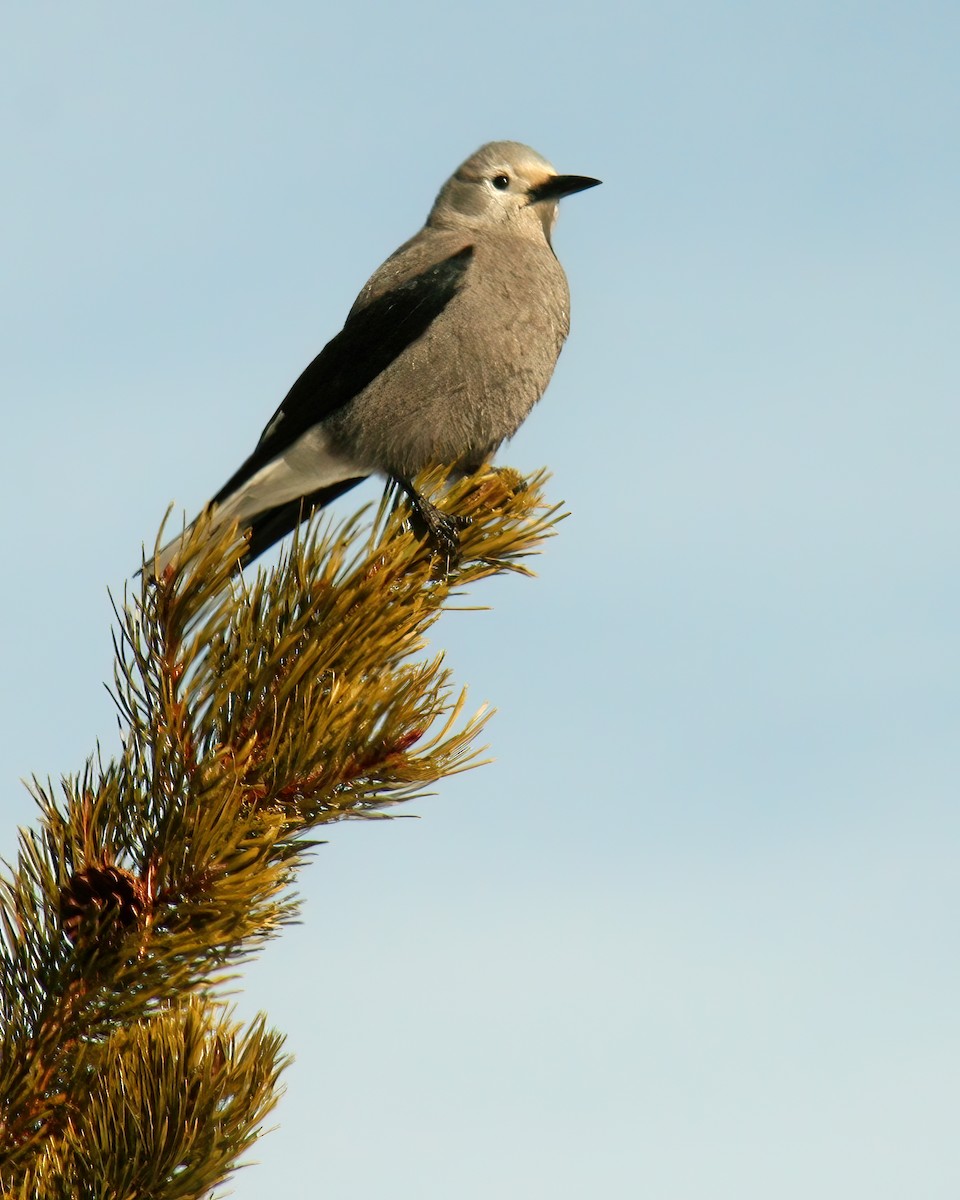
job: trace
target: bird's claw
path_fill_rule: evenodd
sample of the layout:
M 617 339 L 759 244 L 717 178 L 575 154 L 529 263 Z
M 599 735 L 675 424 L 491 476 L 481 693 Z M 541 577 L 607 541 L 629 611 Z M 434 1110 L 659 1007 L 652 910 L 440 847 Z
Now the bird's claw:
M 468 527 L 470 519 L 459 515 L 444 513 L 417 491 L 408 480 L 397 478 L 396 481 L 409 499 L 412 509 L 411 525 L 416 536 L 426 538 L 444 561 L 445 569 L 449 571 L 459 563 L 461 554 L 459 531 Z
M 426 537 L 438 554 L 444 561 L 446 571 L 450 570 L 459 564 L 461 553 L 459 531 L 469 526 L 469 520 L 460 516 L 445 514 L 429 502 L 424 501 L 415 507 L 414 530 Z

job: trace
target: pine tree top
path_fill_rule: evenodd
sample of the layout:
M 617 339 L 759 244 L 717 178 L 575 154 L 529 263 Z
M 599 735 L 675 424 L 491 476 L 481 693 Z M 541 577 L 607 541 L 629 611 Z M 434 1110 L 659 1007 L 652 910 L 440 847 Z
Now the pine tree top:
M 116 606 L 114 685 L 122 749 L 113 761 L 93 760 L 57 788 L 33 781 L 41 816 L 36 828 L 21 830 L 19 858 L 0 883 L 0 1181 L 4 1195 L 41 1200 L 140 1196 L 166 1200 L 208 1195 L 238 1164 L 276 1100 L 283 1039 L 260 1018 L 244 1031 L 225 1009 L 224 988 L 239 966 L 298 915 L 292 887 L 322 825 L 347 818 L 380 817 L 446 776 L 478 764 L 484 711 L 469 716 L 440 654 L 425 655 L 427 631 L 454 595 L 488 575 L 520 570 L 561 518 L 543 499 L 543 472 L 526 481 L 509 471 L 490 471 L 445 489 L 443 504 L 467 519 L 459 562 L 449 569 L 407 527 L 388 493 L 367 527 L 362 514 L 342 522 L 313 521 L 273 569 L 237 576 L 235 534 L 208 541 L 202 520 L 185 546 L 181 562 L 153 580 L 147 562 L 135 593 Z M 440 472 L 417 481 L 429 493 L 444 487 Z

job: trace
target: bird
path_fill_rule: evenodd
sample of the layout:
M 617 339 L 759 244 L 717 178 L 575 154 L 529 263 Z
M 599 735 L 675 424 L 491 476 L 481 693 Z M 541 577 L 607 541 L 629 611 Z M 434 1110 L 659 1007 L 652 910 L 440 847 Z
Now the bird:
M 243 538 L 237 566 L 251 562 L 313 513 L 371 475 L 381 475 L 401 488 L 436 551 L 455 560 L 459 539 L 457 519 L 442 512 L 414 487 L 414 477 L 427 466 L 447 466 L 455 479 L 480 470 L 515 432 L 544 393 L 569 330 L 569 288 L 551 241 L 561 198 L 599 185 L 598 178 L 560 173 L 535 150 L 517 141 L 488 142 L 464 161 L 440 189 L 422 229 L 391 254 L 363 286 L 342 327 L 298 377 L 264 429 L 254 450 L 205 506 L 207 536 L 217 536 L 235 522 Z M 177 559 L 196 520 L 148 562 L 156 578 Z

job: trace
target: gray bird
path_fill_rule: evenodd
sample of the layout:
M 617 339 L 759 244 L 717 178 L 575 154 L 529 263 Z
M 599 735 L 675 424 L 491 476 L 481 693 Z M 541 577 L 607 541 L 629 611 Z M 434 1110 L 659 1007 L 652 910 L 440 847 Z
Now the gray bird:
M 408 497 L 437 549 L 451 559 L 457 552 L 456 521 L 440 512 L 414 489 L 412 480 L 425 466 L 445 464 L 462 474 L 477 471 L 516 430 L 545 391 L 569 328 L 569 293 L 566 278 L 550 243 L 560 198 L 599 184 L 596 178 L 560 174 L 534 150 L 514 141 L 487 143 L 463 163 L 440 191 L 423 228 L 388 258 L 363 287 L 342 328 L 298 378 L 264 430 L 254 451 L 208 504 L 213 534 L 235 521 L 248 538 L 240 561 L 251 561 L 322 506 L 374 473 L 395 481 Z M 180 535 L 158 553 L 153 569 L 160 573 L 176 556 L 183 540 Z

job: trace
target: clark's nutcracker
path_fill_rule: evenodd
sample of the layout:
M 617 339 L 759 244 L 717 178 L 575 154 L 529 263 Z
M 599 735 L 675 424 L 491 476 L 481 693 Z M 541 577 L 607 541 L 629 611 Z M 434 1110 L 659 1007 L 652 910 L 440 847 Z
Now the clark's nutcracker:
M 560 198 L 600 183 L 589 177 L 560 174 L 534 150 L 514 141 L 488 143 L 464 162 L 442 188 L 422 230 L 391 255 L 363 287 L 342 328 L 299 377 L 268 424 L 252 454 L 208 503 L 212 534 L 235 521 L 248 538 L 242 561 L 255 558 L 319 508 L 373 473 L 392 479 L 406 492 L 438 550 L 452 558 L 457 550 L 456 525 L 416 492 L 411 481 L 426 466 L 445 463 L 461 474 L 478 470 L 517 429 L 545 390 L 570 327 L 568 282 L 550 244 Z M 157 554 L 153 571 L 160 572 L 176 557 L 183 538 L 178 537 Z

